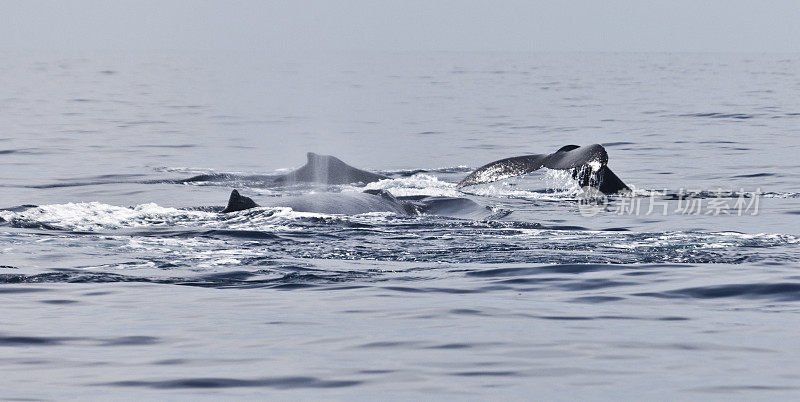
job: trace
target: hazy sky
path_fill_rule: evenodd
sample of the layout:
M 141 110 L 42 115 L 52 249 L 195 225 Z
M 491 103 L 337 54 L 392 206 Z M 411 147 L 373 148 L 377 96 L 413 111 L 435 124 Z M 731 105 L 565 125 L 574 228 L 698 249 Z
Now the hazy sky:
M 210 50 L 231 49 L 262 52 L 293 50 L 306 51 L 352 50 L 405 51 L 428 50 L 476 51 L 800 51 L 800 0 L 577 0 L 529 1 L 343 0 L 315 1 L 91 0 L 0 0 L 0 49 L 85 50 L 99 49 Z

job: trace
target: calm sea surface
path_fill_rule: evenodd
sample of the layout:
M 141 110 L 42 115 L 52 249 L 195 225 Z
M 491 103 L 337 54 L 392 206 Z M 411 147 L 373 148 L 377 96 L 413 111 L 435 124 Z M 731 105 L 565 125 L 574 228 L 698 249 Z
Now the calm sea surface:
M 530 398 L 553 399 L 716 399 L 791 398 L 800 395 L 800 96 L 800 54 L 602 54 L 431 53 L 295 55 L 116 53 L 57 54 L 12 52 L 0 54 L 0 333 L 0 399 L 309 399 Z M 359 192 L 364 186 L 271 187 L 262 179 L 303 165 L 306 151 L 337 156 L 352 165 L 391 176 L 365 189 L 384 189 L 399 197 L 465 197 L 493 211 L 512 212 L 501 219 L 478 219 L 374 213 L 351 216 L 306 213 L 280 207 L 221 214 L 211 207 L 224 205 L 234 187 L 257 201 L 313 192 Z M 613 171 L 635 189 L 635 197 L 611 197 L 605 209 L 586 217 L 579 205 L 580 192 L 565 174 L 547 172 L 459 190 L 455 184 L 471 170 L 495 159 L 532 153 L 551 153 L 565 144 L 605 144 Z M 186 180 L 203 173 L 214 180 Z

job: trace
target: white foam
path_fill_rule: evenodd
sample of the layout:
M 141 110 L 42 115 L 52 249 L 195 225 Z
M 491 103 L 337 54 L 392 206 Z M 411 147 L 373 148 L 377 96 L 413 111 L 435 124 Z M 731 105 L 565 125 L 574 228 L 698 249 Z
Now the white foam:
M 287 207 L 260 207 L 228 214 L 220 214 L 213 212 L 186 210 L 160 206 L 154 203 L 143 204 L 129 208 L 94 202 L 43 205 L 20 212 L 0 211 L 0 217 L 7 221 L 21 225 L 44 225 L 66 230 L 87 231 L 110 230 L 126 228 L 187 226 L 213 229 L 220 228 L 269 231 L 278 230 L 301 230 L 301 228 L 291 225 L 294 220 L 308 218 L 334 218 L 334 215 L 295 211 Z
M 110 205 L 97 202 L 89 202 L 87 203 L 74 203 L 45 205 L 18 212 L 2 211 L 0 217 L 8 221 L 32 224 L 42 224 L 68 230 L 82 230 L 89 231 L 101 229 L 117 229 L 125 227 L 134 227 L 160 225 L 169 225 L 182 220 L 193 220 L 212 217 L 215 213 L 181 210 L 173 208 L 162 207 L 152 203 L 138 205 L 132 208 L 128 208 Z
M 153 168 L 154 171 L 159 172 L 177 173 L 196 174 L 213 174 L 218 172 L 215 169 L 209 168 L 185 167 L 174 167 L 162 166 Z
M 458 197 L 463 194 L 456 188 L 456 184 L 440 180 L 436 176 L 420 173 L 407 177 L 392 179 L 386 179 L 367 184 L 364 188 L 359 188 L 345 189 L 344 191 L 383 190 L 387 190 L 395 196 L 415 196 L 419 195 L 432 196 Z
M 573 178 L 571 171 L 543 169 L 540 172 L 525 176 L 510 178 L 504 181 L 500 181 L 468 187 L 464 192 L 469 194 L 489 197 L 546 200 L 556 200 L 573 199 L 582 193 L 581 189 Z M 541 189 L 548 190 L 545 192 Z

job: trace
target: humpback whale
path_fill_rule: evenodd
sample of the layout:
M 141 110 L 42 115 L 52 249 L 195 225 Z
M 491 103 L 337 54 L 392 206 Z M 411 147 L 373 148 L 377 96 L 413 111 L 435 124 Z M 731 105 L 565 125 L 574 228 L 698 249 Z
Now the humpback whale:
M 475 170 L 465 177 L 457 186 L 459 188 L 496 181 L 515 176 L 528 174 L 542 168 L 546 168 L 558 170 L 573 170 L 573 176 L 579 183 L 581 187 L 589 186 L 596 188 L 605 194 L 611 194 L 629 190 L 628 186 L 608 168 L 608 154 L 601 144 L 593 144 L 587 146 L 567 145 L 550 154 L 535 154 L 507 158 L 491 162 Z
M 360 183 L 365 184 L 391 178 L 387 176 L 370 172 L 353 167 L 333 156 L 327 155 L 321 155 L 308 151 L 306 165 L 284 175 L 256 175 L 240 176 L 236 178 L 257 182 L 263 186 L 273 187 L 303 183 L 309 183 L 333 185 L 351 184 Z M 221 173 L 213 173 L 197 175 L 186 179 L 170 182 L 186 183 L 223 181 L 231 179 L 233 175 Z
M 491 208 L 482 206 L 467 198 L 426 196 L 396 197 L 386 190 L 369 190 L 359 193 L 318 193 L 292 197 L 273 197 L 264 205 L 257 204 L 251 198 L 241 195 L 237 190 L 233 190 L 230 195 L 228 203 L 222 213 L 236 212 L 262 206 L 269 207 L 289 207 L 298 212 L 310 212 L 328 214 L 355 215 L 373 212 L 391 212 L 399 215 L 410 216 L 423 214 L 470 219 L 498 219 L 512 213 L 508 210 L 495 210 Z
M 271 207 L 289 207 L 298 212 L 310 212 L 330 214 L 354 215 L 372 212 L 391 212 L 403 215 L 412 215 L 421 212 L 415 204 L 398 200 L 386 190 L 371 190 L 361 193 L 317 193 L 294 197 L 273 197 L 266 205 L 260 205 L 254 202 L 251 198 L 241 195 L 237 190 L 233 190 L 230 195 L 227 207 L 221 213 L 226 213 L 239 211 L 262 206 Z

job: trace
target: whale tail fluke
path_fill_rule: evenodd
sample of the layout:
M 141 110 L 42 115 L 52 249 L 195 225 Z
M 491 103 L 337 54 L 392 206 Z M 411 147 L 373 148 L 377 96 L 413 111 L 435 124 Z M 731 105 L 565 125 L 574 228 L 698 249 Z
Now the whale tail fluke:
M 227 206 L 221 213 L 226 213 L 239 211 L 254 208 L 259 206 L 251 198 L 244 196 L 240 195 L 238 191 L 234 189 L 231 193 Z
M 608 166 L 603 166 L 598 170 L 594 170 L 589 166 L 584 166 L 573 171 L 573 176 L 578 182 L 581 187 L 591 187 L 596 188 L 601 192 L 605 194 L 613 194 L 631 190 Z
M 472 172 L 463 179 L 457 186 L 458 188 L 497 181 L 512 177 L 531 173 L 543 167 L 548 155 L 541 155 L 535 154 L 508 158 L 492 162 L 481 167 Z
M 492 162 L 481 167 L 472 172 L 458 184 L 458 188 L 491 182 L 525 174 L 544 168 L 560 170 L 573 170 L 573 177 L 578 180 L 581 186 L 589 186 L 597 188 L 605 194 L 611 194 L 630 189 L 607 167 L 608 155 L 602 144 L 593 144 L 588 146 L 566 145 L 550 155 L 529 155 L 507 158 Z

